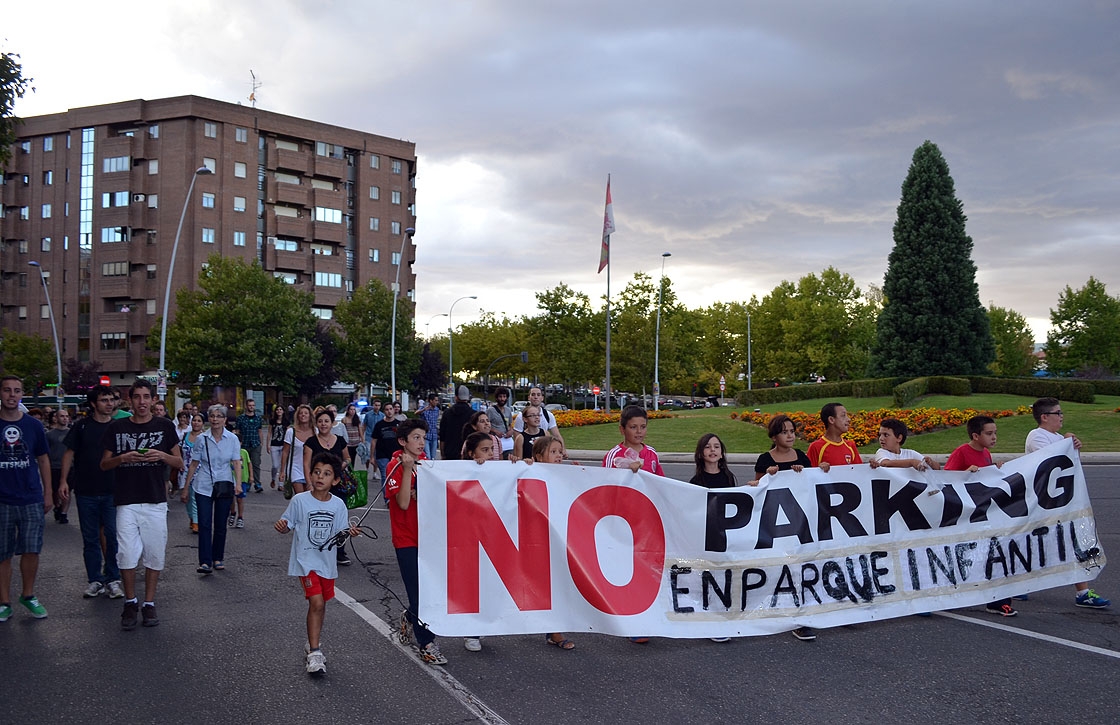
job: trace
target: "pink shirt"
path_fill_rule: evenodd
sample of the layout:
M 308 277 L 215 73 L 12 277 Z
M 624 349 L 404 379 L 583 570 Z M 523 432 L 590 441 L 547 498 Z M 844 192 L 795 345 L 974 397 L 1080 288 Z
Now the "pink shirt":
M 603 467 L 627 467 L 630 461 L 637 459 L 641 461 L 641 469 L 661 476 L 665 475 L 660 463 L 656 451 L 650 447 L 644 445 L 640 451 L 636 452 L 626 446 L 624 441 L 613 448 L 607 453 L 602 462 Z

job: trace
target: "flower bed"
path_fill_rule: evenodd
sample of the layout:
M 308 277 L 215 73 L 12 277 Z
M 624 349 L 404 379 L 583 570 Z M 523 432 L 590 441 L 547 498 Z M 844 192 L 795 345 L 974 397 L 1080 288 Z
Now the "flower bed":
M 880 421 L 885 418 L 895 418 L 906 424 L 911 435 L 930 432 L 962 425 L 970 418 L 977 415 L 985 415 L 996 418 L 1030 414 L 1031 410 L 1027 405 L 1018 408 L 993 411 L 983 411 L 970 408 L 937 409 L 933 408 L 893 409 L 889 408 L 851 412 L 850 417 L 850 426 L 845 438 L 854 442 L 858 446 L 863 446 L 877 439 Z M 798 411 L 780 413 L 763 413 L 745 412 L 740 415 L 741 420 L 764 427 L 774 415 L 785 414 L 796 424 L 798 438 L 808 441 L 816 440 L 824 434 L 824 426 L 818 414 Z
M 553 412 L 558 428 L 574 427 L 607 423 L 620 423 L 621 412 L 612 412 L 608 414 L 602 411 L 586 410 L 570 410 Z M 677 417 L 673 414 L 667 412 L 646 410 L 648 419 L 664 419 Z

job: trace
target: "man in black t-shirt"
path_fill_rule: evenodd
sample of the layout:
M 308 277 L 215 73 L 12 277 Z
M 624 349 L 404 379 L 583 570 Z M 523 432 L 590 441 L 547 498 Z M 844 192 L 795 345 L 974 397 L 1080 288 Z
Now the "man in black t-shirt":
M 101 470 L 100 464 L 103 453 L 102 442 L 105 432 L 111 423 L 115 405 L 112 390 L 107 386 L 97 386 L 86 395 L 91 414 L 73 424 L 64 441 L 66 448 L 62 461 L 60 495 L 65 500 L 72 492 L 75 496 L 83 542 L 83 557 L 87 573 L 88 586 L 83 593 L 84 598 L 94 598 L 106 591 L 111 599 L 124 598 L 120 573 L 117 563 L 116 512 L 113 499 L 114 472 Z M 105 528 L 105 551 L 103 562 L 100 531 Z
M 116 469 L 114 500 L 117 510 L 117 556 L 126 598 L 122 619 L 122 629 L 134 629 L 140 613 L 145 627 L 157 626 L 159 622 L 154 604 L 159 575 L 164 566 L 167 537 L 166 465 L 179 470 L 183 465 L 175 425 L 170 419 L 154 417 L 151 408 L 153 402 L 152 385 L 139 379 L 128 389 L 134 415 L 113 422 L 107 428 L 102 443 L 104 450 L 100 468 L 105 471 Z M 135 594 L 135 569 L 142 559 L 145 568 L 145 600 L 141 609 Z
M 388 402 L 383 406 L 384 417 L 373 426 L 372 439 L 374 443 L 374 456 L 382 484 L 384 486 L 387 465 L 394 452 L 401 448 L 397 440 L 396 429 L 399 423 L 395 418 L 397 411 L 394 402 Z

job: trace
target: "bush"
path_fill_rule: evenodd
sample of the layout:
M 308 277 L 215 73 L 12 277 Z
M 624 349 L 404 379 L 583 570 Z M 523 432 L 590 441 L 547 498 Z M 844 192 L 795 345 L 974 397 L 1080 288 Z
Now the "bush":
M 1052 397 L 1066 401 L 1092 404 L 1094 400 L 1095 384 L 1102 381 L 1086 382 L 1067 379 L 1009 378 L 1001 378 L 972 376 L 967 378 L 972 388 L 972 392 L 1020 395 L 1037 398 Z
M 960 377 L 938 376 L 933 376 L 929 378 L 929 393 L 934 394 L 942 394 L 956 396 L 964 396 L 971 395 L 972 390 L 970 382 L 967 378 Z
M 1091 383 L 1094 393 L 1103 395 L 1116 396 L 1120 396 L 1120 380 L 1093 380 Z
M 735 396 L 736 404 L 747 407 L 755 407 L 763 405 L 811 399 L 851 397 L 863 398 L 890 395 L 893 387 L 905 378 L 882 378 L 861 380 L 803 384 L 769 388 L 757 388 L 753 390 L 742 390 Z
M 927 393 L 929 389 L 929 377 L 919 377 L 896 386 L 893 389 L 894 406 L 897 408 L 903 408 L 908 407 L 911 403 Z

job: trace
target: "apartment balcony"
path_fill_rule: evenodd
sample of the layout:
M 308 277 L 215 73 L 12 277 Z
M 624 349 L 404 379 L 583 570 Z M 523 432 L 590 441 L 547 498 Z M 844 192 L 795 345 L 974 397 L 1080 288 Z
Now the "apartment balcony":
M 308 254 L 305 252 L 297 252 L 278 250 L 273 249 L 274 270 L 280 270 L 306 272 L 308 267 Z
M 346 161 L 343 159 L 338 159 L 331 157 L 315 155 L 314 158 L 314 175 L 321 177 L 328 177 L 342 181 L 346 178 Z
M 297 237 L 301 239 L 308 239 L 310 229 L 309 218 L 305 216 L 301 217 L 292 217 L 276 215 L 275 220 L 276 225 L 275 232 L 275 236 L 282 236 Z
M 332 242 L 339 244 L 345 242 L 345 224 L 326 222 L 312 222 L 311 233 L 311 238 L 318 241 Z
M 308 187 L 302 185 L 277 182 L 271 179 L 268 183 L 268 201 L 272 203 L 279 203 L 306 208 L 310 208 L 310 193 Z
M 310 168 L 310 160 L 308 155 L 302 152 L 273 147 L 269 149 L 269 164 L 270 168 L 279 169 L 300 173 L 302 175 L 308 175 Z

